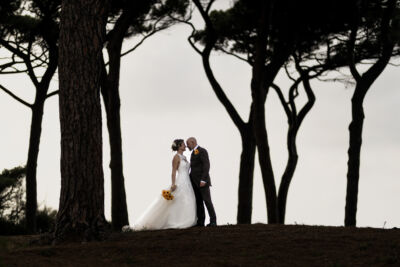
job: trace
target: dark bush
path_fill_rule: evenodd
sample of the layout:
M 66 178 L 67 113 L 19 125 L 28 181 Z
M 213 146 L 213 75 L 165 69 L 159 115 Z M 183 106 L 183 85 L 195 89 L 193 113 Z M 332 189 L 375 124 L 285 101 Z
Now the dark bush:
M 17 224 L 13 222 L 5 220 L 4 218 L 0 218 L 0 235 L 22 235 L 27 233 L 25 228 L 21 223 Z

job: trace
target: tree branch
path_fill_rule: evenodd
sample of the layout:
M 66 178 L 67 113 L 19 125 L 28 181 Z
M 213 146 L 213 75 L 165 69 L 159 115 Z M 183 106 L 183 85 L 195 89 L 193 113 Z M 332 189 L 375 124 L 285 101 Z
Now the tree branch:
M 19 102 L 28 107 L 31 108 L 34 106 L 32 105 L 20 98 L 14 94 L 9 90 L 0 84 L 0 89 L 1 89 L 6 93 Z
M 226 54 L 236 57 L 238 59 L 247 63 L 251 66 L 252 65 L 249 61 L 249 60 L 238 55 L 232 52 L 230 52 L 225 49 L 221 47 L 218 47 L 218 51 L 219 50 Z
M 46 99 L 51 97 L 52 96 L 57 95 L 59 92 L 59 90 L 56 90 L 52 92 L 48 94 L 47 93 Z
M 358 26 L 360 18 L 360 0 L 357 0 L 355 5 L 355 11 L 356 15 L 355 15 L 353 24 L 352 24 L 350 36 L 348 42 L 348 50 L 349 68 L 352 75 L 357 82 L 361 79 L 361 76 L 358 71 L 355 65 L 355 51 L 354 51 L 357 34 L 358 30 Z
M 291 113 L 292 113 L 286 100 L 282 92 L 282 91 L 279 86 L 274 83 L 272 83 L 271 86 L 275 91 L 276 92 L 283 107 L 289 121 L 290 123 L 291 119 Z

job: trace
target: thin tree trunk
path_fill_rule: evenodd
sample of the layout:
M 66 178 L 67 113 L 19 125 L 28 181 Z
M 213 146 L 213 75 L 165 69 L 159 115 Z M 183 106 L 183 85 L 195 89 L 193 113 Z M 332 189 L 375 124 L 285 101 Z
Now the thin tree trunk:
M 32 117 L 30 131 L 30 137 L 28 153 L 28 157 L 26 167 L 26 226 L 29 233 L 36 233 L 36 222 L 37 200 L 37 163 L 39 151 L 40 140 L 42 128 L 41 126 L 43 117 L 44 101 L 43 97 L 36 96 L 41 99 L 37 99 L 32 107 Z
M 358 199 L 359 175 L 362 138 L 362 134 L 364 118 L 363 101 L 368 91 L 374 82 L 381 74 L 389 62 L 394 48 L 394 41 L 390 36 L 390 32 L 391 22 L 396 5 L 396 0 L 389 0 L 383 15 L 381 25 L 381 55 L 375 64 L 374 64 L 362 75 L 359 74 L 354 63 L 354 46 L 356 42 L 356 35 L 358 27 L 356 20 L 350 36 L 349 47 L 350 70 L 356 81 L 356 87 L 352 99 L 352 120 L 349 126 L 349 132 L 350 136 L 348 154 L 348 161 L 347 184 L 346 195 L 345 218 L 345 226 L 356 226 L 356 219 Z M 360 9 L 360 2 L 357 2 L 357 13 Z
M 255 101 L 255 110 L 254 128 L 257 145 L 259 160 L 262 176 L 264 188 L 266 196 L 268 223 L 277 223 L 278 219 L 277 201 L 276 188 L 275 184 L 273 171 L 270 154 L 268 139 L 265 122 L 265 114 L 264 103 L 256 103 L 259 101 Z
M 121 230 L 122 226 L 129 225 L 124 181 L 123 168 L 122 143 L 120 119 L 120 102 L 118 86 L 119 80 L 118 78 L 110 81 L 110 76 L 106 75 L 105 80 L 102 84 L 101 89 L 105 106 L 107 119 L 107 126 L 109 135 L 110 149 L 110 153 L 111 161 L 110 159 L 111 179 L 111 193 L 112 197 L 111 204 L 112 228 L 116 231 Z M 110 71 L 116 71 L 114 66 L 110 65 Z M 119 72 L 119 65 L 118 67 L 118 74 Z
M 267 25 L 268 19 L 269 3 L 263 2 L 260 7 L 260 14 L 257 31 L 257 38 L 255 46 L 255 52 L 254 56 L 255 60 L 253 67 L 251 86 L 252 94 L 252 98 L 254 106 L 254 116 L 253 127 L 258 153 L 264 188 L 266 195 L 266 200 L 268 223 L 277 223 L 278 219 L 277 208 L 277 200 L 276 189 L 270 154 L 267 131 L 266 132 L 265 115 L 265 103 L 269 87 L 278 71 L 274 74 L 271 69 L 268 73 L 265 69 L 266 52 L 268 33 Z
M 109 69 L 108 73 L 103 63 L 101 90 L 103 98 L 106 112 L 110 146 L 110 150 L 111 188 L 111 205 L 112 227 L 113 231 L 120 231 L 124 225 L 129 225 L 123 170 L 123 162 L 122 141 L 120 117 L 120 106 L 119 85 L 120 77 L 121 55 L 122 44 L 127 30 L 130 24 L 132 15 L 135 10 L 132 8 L 127 8 L 118 19 L 113 29 L 108 35 L 108 42 L 107 49 L 109 61 Z
M 307 72 L 302 69 L 298 61 L 295 56 L 295 64 L 297 69 L 301 76 L 300 78 L 293 83 L 289 90 L 289 100 L 287 103 L 279 87 L 275 85 L 272 85 L 276 91 L 287 116 L 288 120 L 287 146 L 288 154 L 287 164 L 281 180 L 278 195 L 278 205 L 279 223 L 284 225 L 285 220 L 287 201 L 287 197 L 291 181 L 292 181 L 298 162 L 297 144 L 296 142 L 297 134 L 304 119 L 315 103 L 315 96 L 309 82 L 310 78 Z M 305 105 L 301 108 L 299 112 L 297 110 L 295 99 L 298 95 L 297 90 L 298 86 L 301 81 L 303 82 L 305 92 L 306 92 L 308 100 Z
M 122 44 L 122 38 L 120 43 L 113 46 L 108 46 L 107 49 L 110 60 L 108 75 L 106 72 L 105 66 L 103 64 L 103 75 L 101 89 L 105 107 L 107 119 L 107 126 L 109 135 L 110 151 L 111 187 L 111 206 L 112 226 L 113 230 L 118 231 L 125 225 L 129 225 L 128 213 L 127 208 L 125 187 L 124 183 L 123 166 L 122 141 L 120 117 L 120 99 L 119 95 L 120 61 L 120 55 Z
M 226 95 L 215 77 L 211 67 L 209 58 L 216 41 L 215 33 L 210 20 L 204 9 L 203 11 L 199 1 L 194 1 L 199 10 L 200 10 L 208 28 L 208 32 L 207 41 L 204 50 L 200 53 L 202 57 L 203 66 L 207 77 L 219 101 L 222 103 L 233 122 L 238 129 L 241 135 L 242 145 L 242 151 L 240 163 L 238 197 L 238 204 L 237 223 L 242 224 L 251 224 L 252 208 L 253 184 L 255 151 L 256 147 L 253 130 L 253 104 L 250 111 L 249 120 L 246 124 L 242 119 Z
M 128 213 L 127 208 L 124 180 L 123 169 L 122 146 L 120 119 L 120 107 L 118 90 L 113 90 L 110 95 L 108 111 L 107 112 L 107 124 L 109 135 L 111 154 L 110 168 L 111 168 L 112 205 L 112 229 L 118 231 L 125 225 L 129 225 Z
M 242 150 L 240 162 L 239 178 L 238 199 L 237 224 L 251 224 L 252 212 L 253 188 L 254 172 L 255 156 L 256 146 L 253 134 L 252 127 L 252 120 L 246 126 L 246 131 L 241 135 L 242 145 Z
M 298 159 L 296 144 L 296 140 L 297 130 L 290 126 L 289 125 L 289 129 L 287 137 L 287 142 L 288 158 L 285 170 L 282 176 L 281 182 L 279 187 L 278 198 L 278 210 L 279 218 L 278 223 L 283 224 L 285 223 L 286 206 L 289 187 L 295 171 L 297 165 Z
M 75 235 L 82 239 L 89 240 L 93 238 L 102 238 L 106 223 L 104 215 L 104 178 L 102 162 L 102 124 L 100 98 L 100 84 L 102 69 L 102 48 L 104 43 L 108 1 L 104 0 L 64 0 L 62 4 L 61 27 L 59 45 L 60 116 L 61 134 L 61 186 L 60 203 L 56 223 L 55 236 L 56 240 L 62 240 Z
M 346 198 L 345 217 L 345 226 L 356 226 L 356 219 L 358 196 L 359 177 L 360 159 L 361 150 L 362 142 L 362 134 L 364 118 L 363 101 L 365 95 L 355 94 L 352 99 L 352 121 L 349 126 L 350 139 L 348 153 L 349 158 L 348 161 L 347 186 Z
M 42 127 L 43 115 L 45 102 L 47 98 L 47 94 L 50 84 L 50 82 L 57 68 L 58 56 L 57 47 L 52 43 L 48 42 L 50 47 L 49 52 L 49 63 L 40 83 L 37 84 L 36 89 L 36 96 L 35 103 L 31 106 L 32 114 L 28 155 L 26 170 L 26 225 L 28 233 L 35 233 L 36 231 L 37 194 L 37 163 L 38 159 Z

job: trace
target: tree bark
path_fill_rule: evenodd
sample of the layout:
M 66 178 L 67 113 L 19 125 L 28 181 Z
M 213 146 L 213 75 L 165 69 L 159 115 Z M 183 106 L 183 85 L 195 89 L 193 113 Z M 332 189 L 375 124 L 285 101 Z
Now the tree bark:
M 61 26 L 59 44 L 59 66 L 61 146 L 61 189 L 59 209 L 57 216 L 55 234 L 56 241 L 76 236 L 81 239 L 87 240 L 102 238 L 106 223 L 104 215 L 104 178 L 102 162 L 102 124 L 100 98 L 100 85 L 102 69 L 102 48 L 104 43 L 108 1 L 104 0 L 64 0 L 62 3 Z

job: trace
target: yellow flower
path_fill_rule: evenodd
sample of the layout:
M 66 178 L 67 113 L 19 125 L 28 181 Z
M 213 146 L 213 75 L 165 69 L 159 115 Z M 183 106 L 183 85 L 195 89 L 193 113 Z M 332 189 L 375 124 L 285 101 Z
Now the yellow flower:
M 198 155 L 199 154 L 199 150 L 197 149 L 195 149 L 194 152 L 195 155 Z
M 172 194 L 170 190 L 162 190 L 162 195 L 164 199 L 169 200 L 173 200 L 174 196 Z

